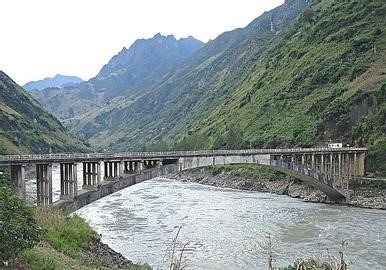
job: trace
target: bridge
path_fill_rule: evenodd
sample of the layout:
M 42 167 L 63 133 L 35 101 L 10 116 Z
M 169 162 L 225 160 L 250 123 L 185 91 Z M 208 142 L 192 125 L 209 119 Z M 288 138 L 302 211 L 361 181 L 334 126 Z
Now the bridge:
M 344 201 L 347 196 L 350 179 L 365 175 L 365 160 L 366 148 L 299 148 L 295 149 L 259 149 L 237 150 L 190 151 L 168 152 L 137 152 L 115 153 L 67 154 L 19 155 L 6 155 L 0 156 L 0 165 L 9 165 L 11 169 L 11 178 L 14 191 L 20 198 L 25 198 L 26 194 L 25 177 L 25 166 L 36 165 L 36 201 L 37 205 L 47 206 L 51 205 L 55 207 L 64 208 L 71 212 L 89 203 L 116 191 L 146 180 L 168 174 L 194 168 L 216 165 L 237 164 L 255 164 L 261 166 L 269 167 L 286 174 L 291 175 L 322 191 L 333 201 Z M 53 182 L 56 180 L 60 181 L 60 200 L 53 203 Z M 57 164 L 60 169 L 59 179 L 53 179 L 53 164 Z M 82 188 L 78 188 L 78 167 L 82 174 Z

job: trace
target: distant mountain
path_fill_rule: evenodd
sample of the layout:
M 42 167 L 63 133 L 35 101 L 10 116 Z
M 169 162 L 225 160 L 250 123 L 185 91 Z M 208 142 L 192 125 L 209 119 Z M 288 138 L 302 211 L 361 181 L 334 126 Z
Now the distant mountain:
M 177 40 L 171 35 L 165 36 L 158 34 L 149 39 L 141 39 L 134 42 L 129 49 L 124 48 L 116 55 L 101 70 L 97 76 L 72 88 L 67 88 L 65 93 L 57 89 L 50 89 L 35 91 L 31 92 L 39 101 L 43 106 L 60 119 L 65 119 L 73 117 L 119 97 L 130 101 L 134 99 L 148 91 L 155 81 L 159 80 L 174 68 L 183 62 L 204 45 L 204 43 L 192 37 L 184 38 Z
M 47 88 L 55 88 L 55 87 L 59 88 L 75 86 L 77 84 L 84 82 L 81 78 L 74 76 L 69 76 L 57 74 L 57 75 L 51 78 L 46 78 L 42 80 L 28 82 L 27 84 L 23 85 L 23 88 L 27 90 L 28 91 L 35 90 L 39 90 Z
M 41 108 L 37 101 L 21 87 L 16 84 L 12 79 L 7 76 L 4 72 L 0 71 L 0 154 L 40 153 L 59 152 L 69 152 L 74 151 L 81 152 L 88 151 L 90 148 L 80 141 L 68 133 L 58 120 Z

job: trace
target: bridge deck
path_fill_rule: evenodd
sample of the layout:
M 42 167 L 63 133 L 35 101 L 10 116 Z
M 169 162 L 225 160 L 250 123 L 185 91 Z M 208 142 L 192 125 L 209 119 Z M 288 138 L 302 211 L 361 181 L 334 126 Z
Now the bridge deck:
M 268 154 L 275 156 L 297 154 L 317 154 L 340 153 L 359 153 L 366 152 L 368 148 L 292 148 L 281 148 L 277 149 L 257 149 L 235 150 L 216 150 L 194 151 L 155 152 L 133 152 L 111 153 L 87 153 L 65 154 L 13 155 L 0 155 L 0 165 L 25 164 L 71 162 L 94 161 L 105 161 L 124 160 L 161 159 L 170 159 L 184 157 L 217 156 L 249 155 Z

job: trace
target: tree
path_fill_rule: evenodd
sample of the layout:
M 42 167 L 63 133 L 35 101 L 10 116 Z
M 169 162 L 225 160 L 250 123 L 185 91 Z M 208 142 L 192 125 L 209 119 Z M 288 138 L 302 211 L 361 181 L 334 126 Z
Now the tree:
M 308 7 L 303 11 L 303 12 L 301 16 L 302 20 L 306 22 L 311 23 L 313 19 L 314 15 L 314 13 L 312 9 Z
M 27 205 L 26 202 L 13 195 L 8 187 L 0 187 L 0 233 L 1 237 L 0 246 L 0 266 L 6 261 L 17 256 L 23 250 L 27 248 L 32 248 L 35 244 L 39 242 L 43 232 L 43 229 L 39 227 L 33 216 L 32 208 Z

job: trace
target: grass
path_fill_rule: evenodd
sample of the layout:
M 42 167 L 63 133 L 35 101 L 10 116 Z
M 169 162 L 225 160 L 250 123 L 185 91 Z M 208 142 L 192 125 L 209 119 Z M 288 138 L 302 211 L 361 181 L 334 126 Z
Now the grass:
M 85 253 L 85 249 L 91 241 L 100 239 L 98 235 L 81 217 L 74 215 L 70 217 L 60 210 L 49 208 L 35 208 L 35 217 L 39 225 L 43 227 L 46 231 L 40 244 L 31 249 L 25 250 L 21 256 L 28 264 L 31 270 L 86 270 L 99 269 L 103 270 L 112 268 L 111 264 L 108 259 L 103 257 L 93 258 L 89 258 Z M 147 270 L 151 269 L 148 265 L 138 265 L 134 264 L 123 269 L 127 270 Z

